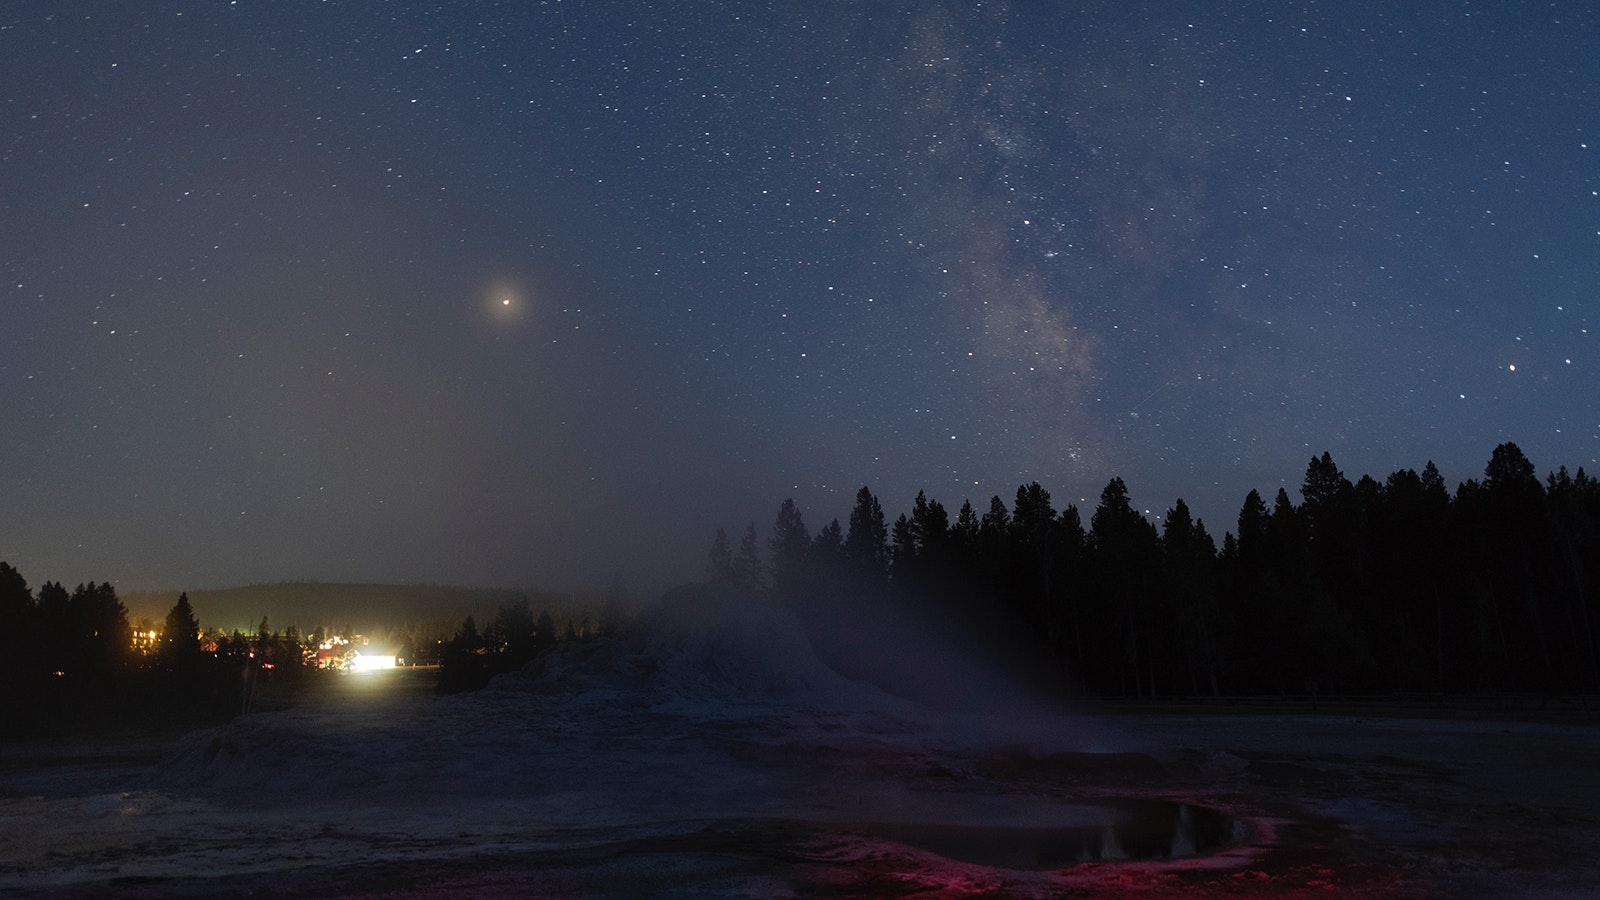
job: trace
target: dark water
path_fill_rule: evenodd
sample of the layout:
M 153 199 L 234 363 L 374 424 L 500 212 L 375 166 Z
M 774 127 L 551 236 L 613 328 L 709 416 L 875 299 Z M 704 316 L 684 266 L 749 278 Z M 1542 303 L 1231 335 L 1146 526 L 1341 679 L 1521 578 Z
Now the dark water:
M 1058 869 L 1089 861 L 1157 860 L 1199 855 L 1219 850 L 1237 841 L 1241 826 L 1234 818 L 1214 809 L 1169 801 L 1115 799 L 1077 807 L 1088 823 L 1051 827 L 931 822 L 896 823 L 867 826 L 864 830 L 954 860 L 986 866 L 1026 870 Z

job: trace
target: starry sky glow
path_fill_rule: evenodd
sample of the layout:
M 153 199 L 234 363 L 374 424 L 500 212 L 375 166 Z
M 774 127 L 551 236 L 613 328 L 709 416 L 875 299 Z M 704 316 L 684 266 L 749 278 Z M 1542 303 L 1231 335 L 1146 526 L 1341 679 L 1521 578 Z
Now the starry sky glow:
M 812 528 L 847 514 L 856 489 L 868 483 L 893 519 L 921 488 L 953 510 L 1034 481 L 1087 513 L 1114 474 L 1155 517 L 1182 496 L 1220 538 L 1249 490 L 1297 486 L 1310 458 L 1327 450 L 1351 478 L 1437 462 L 1448 483 L 1479 475 L 1495 444 L 1514 439 L 1541 470 L 1600 466 L 1600 298 L 1600 14 L 1587 3 L 1032 3 L 168 2 L 106 4 L 22 1 L 0 10 L 0 484 L 0 555 L 30 578 L 180 589 L 286 579 L 413 581 L 565 588 L 696 576 L 714 527 L 767 529 L 781 499 L 794 496 Z

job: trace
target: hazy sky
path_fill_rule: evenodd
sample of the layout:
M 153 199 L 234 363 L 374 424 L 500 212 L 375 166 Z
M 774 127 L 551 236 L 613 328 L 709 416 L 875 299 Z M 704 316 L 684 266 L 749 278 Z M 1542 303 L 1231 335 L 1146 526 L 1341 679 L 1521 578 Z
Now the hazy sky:
M 1054 3 L 203 2 L 75 3 L 7 2 L 0 13 L 0 556 L 29 578 L 177 589 L 285 579 L 417 581 L 561 588 L 698 575 L 715 526 L 768 528 L 782 498 L 795 497 L 812 529 L 847 514 L 857 487 L 869 484 L 893 519 L 922 488 L 952 510 L 1034 480 L 1087 515 L 1113 474 L 1154 517 L 1183 496 L 1220 539 L 1249 489 L 1296 488 L 1312 455 L 1329 450 L 1350 478 L 1437 462 L 1448 483 L 1479 475 L 1495 444 L 1514 439 L 1541 470 L 1600 466 L 1600 15 L 1590 3 Z

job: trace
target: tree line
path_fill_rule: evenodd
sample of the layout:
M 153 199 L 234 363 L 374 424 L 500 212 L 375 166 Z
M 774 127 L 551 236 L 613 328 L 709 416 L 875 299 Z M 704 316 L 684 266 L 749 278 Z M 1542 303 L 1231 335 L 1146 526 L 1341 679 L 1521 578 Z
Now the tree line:
M 245 659 L 280 652 L 270 633 L 253 640 L 221 638 L 213 655 L 201 651 L 200 630 L 186 596 L 181 594 L 160 630 L 131 627 L 126 609 L 110 583 L 81 584 L 70 592 L 59 582 L 46 581 L 35 594 L 17 569 L 0 561 L 0 714 L 7 722 L 7 737 L 23 737 L 110 728 L 182 726 L 220 719 L 240 710 Z
M 549 610 L 543 610 L 536 617 L 527 598 L 516 596 L 500 604 L 493 619 L 481 633 L 473 616 L 468 615 L 441 653 L 439 686 L 444 693 L 474 690 L 487 684 L 494 675 L 519 669 L 563 638 L 576 638 L 592 631 L 592 625 L 586 620 L 568 620 L 565 631 L 559 630 Z
M 512 595 L 500 604 L 488 625 L 481 632 L 474 616 L 466 616 L 451 639 L 441 643 L 439 689 L 447 693 L 475 690 L 484 686 L 496 675 L 521 669 L 535 658 L 562 642 L 586 639 L 617 628 L 626 617 L 630 603 L 626 586 L 618 579 L 603 594 L 599 619 L 585 613 L 562 615 L 543 608 L 536 615 L 527 597 L 521 594 Z
M 752 522 L 736 546 L 719 528 L 707 560 L 710 578 L 808 612 L 814 640 L 837 646 L 840 631 L 922 619 L 936 621 L 1013 660 L 1031 657 L 1077 692 L 1129 696 L 1501 691 L 1600 692 L 1600 485 L 1580 468 L 1573 476 L 1563 466 L 1543 480 L 1515 443 L 1496 446 L 1482 476 L 1448 489 L 1434 465 L 1350 481 L 1326 453 L 1309 461 L 1296 503 L 1281 487 L 1270 502 L 1252 489 L 1220 545 L 1180 498 L 1157 525 L 1135 510 L 1121 478 L 1111 478 L 1086 522 L 1074 504 L 1058 511 L 1037 481 L 1018 488 L 1010 507 L 997 495 L 981 513 L 966 501 L 955 515 L 920 491 L 909 510 L 890 523 L 868 487 L 861 488 L 844 527 L 835 519 L 812 535 L 792 499 L 782 503 L 764 546 Z
M 276 704 L 295 702 L 319 646 L 330 638 L 323 625 L 304 635 L 295 625 L 274 631 L 265 615 L 251 633 L 202 630 L 186 593 L 181 593 L 161 623 L 130 623 L 128 612 L 111 583 L 85 583 L 70 591 L 58 582 L 47 581 L 34 592 L 17 569 L 0 561 L 0 721 L 5 721 L 4 737 L 16 738 L 107 729 L 184 727 L 219 721 L 252 709 L 265 694 Z M 503 605 L 481 636 L 470 616 L 459 633 L 440 621 L 410 622 L 389 630 L 377 643 L 412 661 L 452 663 L 440 669 L 440 689 L 455 690 L 479 686 L 494 674 L 520 666 L 558 639 L 593 634 L 596 625 L 586 617 L 532 612 L 527 596 L 515 593 Z M 348 625 L 339 634 L 352 635 Z
M 909 512 L 888 523 L 880 501 L 863 486 L 844 525 L 835 519 L 812 534 L 792 499 L 782 502 L 766 541 L 751 522 L 736 545 L 720 528 L 711 545 L 707 574 L 747 595 L 762 595 L 805 614 L 820 650 L 846 662 L 880 651 L 872 642 L 888 628 L 940 627 L 1044 680 L 1063 678 L 1073 692 L 1123 696 L 1499 691 L 1600 692 L 1600 485 L 1581 468 L 1572 476 L 1563 466 L 1542 479 L 1515 443 L 1496 446 L 1482 476 L 1448 490 L 1434 465 L 1350 481 L 1326 453 L 1309 461 L 1296 503 L 1280 488 L 1270 504 L 1252 489 L 1220 545 L 1180 498 L 1157 525 L 1135 510 L 1121 478 L 1109 480 L 1086 524 L 1074 504 L 1058 511 L 1037 481 L 1018 488 L 1010 507 L 996 495 L 981 514 L 968 501 L 954 514 L 919 491 Z M 203 634 L 184 593 L 159 627 L 135 631 L 112 585 L 43 583 L 35 594 L 18 571 L 0 561 L 0 711 L 9 737 L 118 724 L 169 726 L 221 719 L 249 708 L 254 686 L 264 678 L 293 686 L 321 633 L 274 632 L 264 617 L 253 634 Z M 466 690 L 522 665 L 560 641 L 601 633 L 624 618 L 625 591 L 614 584 L 600 621 L 533 611 L 525 595 L 511 595 L 484 630 L 469 616 L 449 638 L 446 626 L 400 630 L 413 658 L 438 657 L 442 690 Z

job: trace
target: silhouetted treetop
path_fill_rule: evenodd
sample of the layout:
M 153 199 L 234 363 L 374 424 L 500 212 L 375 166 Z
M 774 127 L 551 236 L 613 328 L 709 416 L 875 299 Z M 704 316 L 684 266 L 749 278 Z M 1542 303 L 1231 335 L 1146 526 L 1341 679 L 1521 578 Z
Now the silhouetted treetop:
M 192 666 L 200 655 L 200 625 L 195 615 L 186 592 L 181 594 L 164 619 L 158 656 L 167 667 L 177 669 Z
M 943 504 L 936 500 L 928 500 L 923 491 L 919 491 L 914 501 L 911 521 L 912 535 L 919 553 L 941 553 L 948 546 L 950 525 L 947 512 Z
M 1034 481 L 1017 489 L 1015 503 L 1012 514 L 1012 526 L 1015 530 L 1018 541 L 1023 545 L 1042 546 L 1047 543 L 1056 519 L 1049 492 L 1042 488 L 1038 482 Z
M 855 504 L 849 516 L 849 529 L 845 536 L 843 548 L 846 561 L 855 569 L 866 577 L 879 579 L 883 577 L 888 559 L 888 532 L 883 511 L 880 503 L 866 485 L 858 491 Z
M 777 514 L 768 546 L 772 591 L 780 602 L 788 602 L 798 598 L 804 590 L 810 537 L 800 512 L 791 498 L 783 501 Z
M 1506 441 L 1495 448 L 1485 469 L 1484 486 L 1488 491 L 1509 495 L 1523 495 L 1540 493 L 1541 489 L 1534 467 L 1516 444 Z
M 765 579 L 760 554 L 760 545 L 755 523 L 750 521 L 741 540 L 739 549 L 732 562 L 731 580 L 734 587 L 747 596 L 753 596 L 762 592 L 765 587 Z
M 843 561 L 844 555 L 844 539 L 839 520 L 833 519 L 817 533 L 811 545 L 812 560 L 822 566 L 835 565 Z
M 4 562 L 0 562 L 0 622 L 8 622 L 30 610 L 33 604 L 33 597 L 26 581 L 18 571 Z

